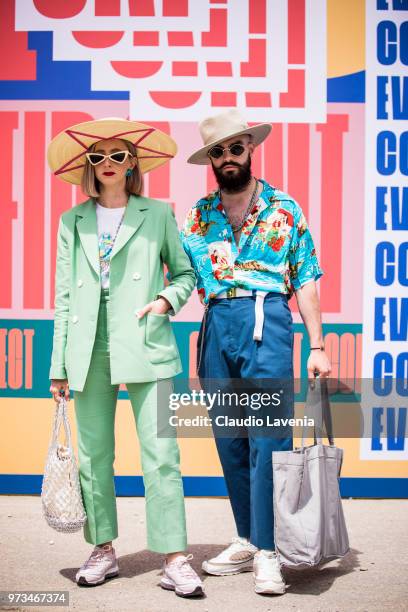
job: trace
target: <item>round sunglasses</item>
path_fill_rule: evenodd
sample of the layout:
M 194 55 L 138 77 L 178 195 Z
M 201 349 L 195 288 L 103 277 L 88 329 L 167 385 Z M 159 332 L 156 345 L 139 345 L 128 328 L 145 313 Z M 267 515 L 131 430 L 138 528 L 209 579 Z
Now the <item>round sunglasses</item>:
M 120 151 L 116 152 L 106 155 L 99 153 L 85 153 L 86 157 L 90 164 L 94 166 L 98 165 L 104 161 L 108 158 L 114 163 L 123 164 L 128 156 L 132 156 L 129 150 L 124 151 Z
M 238 143 L 234 143 L 226 147 L 222 147 L 219 145 L 214 146 L 208 151 L 207 155 L 214 159 L 218 159 L 222 157 L 225 151 L 229 151 L 232 155 L 238 157 L 244 152 L 246 147 L 242 144 Z

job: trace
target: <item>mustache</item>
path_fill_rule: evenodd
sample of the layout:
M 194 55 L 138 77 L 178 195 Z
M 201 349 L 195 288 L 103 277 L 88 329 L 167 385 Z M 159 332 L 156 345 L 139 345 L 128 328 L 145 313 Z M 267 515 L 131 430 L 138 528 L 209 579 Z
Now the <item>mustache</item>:
M 238 164 L 234 162 L 226 162 L 219 168 L 222 169 L 226 166 L 235 166 L 239 168 L 243 167 L 242 166 L 241 164 Z

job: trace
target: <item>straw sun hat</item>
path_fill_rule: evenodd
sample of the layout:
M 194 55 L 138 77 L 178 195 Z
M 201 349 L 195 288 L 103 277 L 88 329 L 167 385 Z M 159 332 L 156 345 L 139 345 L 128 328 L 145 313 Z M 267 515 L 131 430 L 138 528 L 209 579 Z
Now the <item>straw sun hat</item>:
M 136 148 L 138 164 L 141 173 L 145 173 L 167 162 L 174 157 L 177 151 L 177 145 L 171 137 L 157 129 L 145 124 L 120 118 L 110 117 L 76 124 L 64 130 L 54 137 L 49 146 L 47 156 L 49 165 L 53 173 L 64 181 L 75 184 L 80 184 L 86 159 L 85 154 L 91 145 L 99 141 L 115 138 L 126 140 L 134 144 Z
M 272 125 L 268 123 L 259 124 L 249 127 L 242 115 L 237 110 L 233 109 L 221 114 L 204 119 L 199 125 L 200 132 L 204 146 L 189 157 L 187 161 L 192 164 L 209 164 L 210 160 L 207 154 L 212 147 L 228 139 L 246 134 L 252 136 L 252 141 L 256 146 L 266 139 L 272 129 Z

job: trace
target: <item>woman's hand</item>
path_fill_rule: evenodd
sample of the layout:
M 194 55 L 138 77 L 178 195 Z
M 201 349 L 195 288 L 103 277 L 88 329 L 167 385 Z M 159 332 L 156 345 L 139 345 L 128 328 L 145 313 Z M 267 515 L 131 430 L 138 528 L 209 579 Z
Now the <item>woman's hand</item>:
M 65 396 L 66 401 L 70 401 L 70 394 L 68 380 L 66 379 L 53 379 L 51 382 L 50 391 L 52 395 L 55 402 L 58 403 L 62 396 Z M 63 390 L 63 394 L 62 393 Z
M 160 315 L 162 314 L 166 314 L 171 307 L 171 305 L 164 297 L 159 297 L 158 299 L 153 301 L 149 303 L 144 307 L 137 313 L 137 317 L 140 319 L 142 318 L 149 312 Z

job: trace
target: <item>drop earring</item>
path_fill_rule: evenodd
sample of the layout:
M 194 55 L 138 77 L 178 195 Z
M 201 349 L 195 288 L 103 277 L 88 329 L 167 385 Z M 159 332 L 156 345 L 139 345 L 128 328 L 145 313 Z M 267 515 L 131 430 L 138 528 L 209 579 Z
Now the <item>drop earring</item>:
M 128 168 L 126 172 L 126 177 L 128 177 L 132 176 L 132 169 L 130 168 Z

